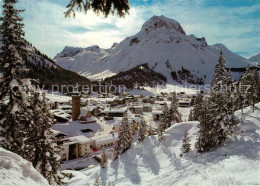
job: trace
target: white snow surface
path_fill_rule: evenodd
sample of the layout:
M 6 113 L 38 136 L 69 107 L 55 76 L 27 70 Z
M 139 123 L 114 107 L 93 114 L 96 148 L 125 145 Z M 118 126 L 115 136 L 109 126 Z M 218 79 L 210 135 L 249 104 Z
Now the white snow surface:
M 47 180 L 38 172 L 33 168 L 32 164 L 25 160 L 23 158 L 16 154 L 6 150 L 0 147 L 0 185 L 7 186 L 12 186 L 16 185 L 23 186 L 45 186 L 49 185 Z
M 197 136 L 197 121 L 186 122 L 175 124 L 165 132 L 166 140 L 161 143 L 159 143 L 156 135 L 149 137 L 142 143 L 135 143 L 131 148 L 121 155 L 119 159 L 110 163 L 106 169 L 102 169 L 98 166 L 80 171 L 64 171 L 73 173 L 76 176 L 67 180 L 69 185 L 81 186 L 86 185 L 92 185 L 97 175 L 100 174 L 103 185 L 109 181 L 118 186 L 143 185 L 147 186 L 152 185 L 158 186 L 159 185 L 260 185 L 260 163 L 259 159 L 260 133 L 260 102 L 255 112 L 248 108 L 244 109 L 245 117 L 245 121 L 239 124 L 235 136 L 228 138 L 222 146 L 210 152 L 200 154 L 195 152 L 194 146 Z M 191 141 L 192 151 L 180 157 L 183 134 L 187 128 Z M 235 115 L 240 118 L 239 110 Z
M 171 77 L 171 71 L 179 70 L 183 67 L 190 70 L 193 75 L 204 78 L 205 74 L 205 82 L 208 83 L 211 81 L 215 66 L 217 64 L 220 51 L 223 51 L 223 55 L 226 60 L 227 67 L 246 67 L 249 61 L 227 49 L 223 44 L 216 44 L 211 46 L 207 45 L 205 38 L 197 38 L 193 35 L 186 35 L 180 24 L 174 20 L 161 16 L 152 16 L 142 27 L 141 31 L 135 35 L 124 39 L 124 40 L 117 45 L 113 45 L 110 49 L 102 49 L 95 45 L 91 47 L 85 48 L 65 47 L 65 49 L 54 58 L 54 61 L 63 68 L 76 72 L 90 79 L 103 79 L 121 71 L 125 71 L 144 63 L 148 63 L 149 67 L 166 76 L 169 84 L 175 84 Z M 167 60 L 169 63 L 168 68 L 166 64 Z M 236 74 L 235 76 L 236 80 L 238 78 Z

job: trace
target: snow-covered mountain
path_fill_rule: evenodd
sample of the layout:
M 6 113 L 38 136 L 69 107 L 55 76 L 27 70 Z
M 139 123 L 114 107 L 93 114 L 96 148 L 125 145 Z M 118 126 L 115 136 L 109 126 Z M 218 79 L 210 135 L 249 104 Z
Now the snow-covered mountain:
M 247 66 L 248 60 L 230 51 L 223 44 L 217 44 L 209 46 L 204 38 L 198 38 L 193 35 L 187 35 L 179 23 L 172 19 L 167 18 L 163 16 L 154 16 L 143 24 L 140 32 L 133 36 L 125 38 L 123 41 L 118 44 L 115 43 L 110 49 L 101 49 L 100 47 L 96 46 L 86 48 L 64 47 L 66 48 L 53 59 L 59 65 L 66 69 L 71 70 L 92 79 L 100 79 L 128 70 L 141 64 L 148 63 L 150 68 L 166 76 L 168 80 L 168 83 L 174 83 L 171 77 L 173 71 L 177 72 L 177 71 L 182 69 L 182 67 L 189 70 L 193 75 L 199 78 L 203 78 L 204 83 L 211 81 L 215 65 L 218 60 L 219 53 L 222 49 L 224 58 L 226 59 L 227 67 L 237 68 Z
M 260 53 L 257 54 L 247 59 L 250 61 L 255 62 L 260 62 Z
M 58 65 L 50 58 L 46 55 L 42 53 L 35 47 L 30 43 L 27 41 L 25 41 L 27 45 L 26 48 L 28 52 L 28 56 L 24 59 L 26 67 L 31 70 L 25 74 L 25 78 L 30 78 L 39 80 L 40 84 L 45 86 L 46 89 L 50 89 L 53 84 L 57 85 L 61 84 L 65 85 L 70 84 L 77 84 L 75 83 L 83 84 L 87 84 L 91 82 L 85 77 L 81 76 L 78 74 L 64 69 Z M 0 53 L 2 44 L 1 40 L 2 36 L 0 34 Z M 0 76 L 2 75 L 0 71 Z

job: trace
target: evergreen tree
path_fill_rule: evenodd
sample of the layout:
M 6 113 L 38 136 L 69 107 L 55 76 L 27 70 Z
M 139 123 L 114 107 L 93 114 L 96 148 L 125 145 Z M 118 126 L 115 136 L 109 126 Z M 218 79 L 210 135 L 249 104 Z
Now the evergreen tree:
M 123 118 L 120 128 L 120 130 L 118 136 L 118 140 L 114 148 L 114 159 L 117 159 L 119 155 L 120 154 L 121 154 L 126 150 L 130 148 L 132 143 L 133 139 L 130 128 L 128 121 L 127 115 L 126 114 Z
M 201 93 L 197 93 L 199 94 L 197 95 L 194 103 L 193 115 L 193 119 L 194 121 L 198 121 L 198 119 L 201 109 L 203 101 L 203 97 Z
M 24 79 L 24 63 L 29 55 L 26 49 L 27 44 L 23 37 L 24 36 L 22 18 L 17 15 L 23 11 L 13 8 L 17 0 L 5 0 L 3 7 L 3 15 L 1 27 L 2 43 L 0 58 L 0 69 L 3 73 L 3 77 L 1 78 L 0 97 L 0 124 L 1 128 L 0 132 L 4 139 L 1 145 L 8 150 L 18 154 L 29 161 L 31 161 L 38 171 L 51 183 L 61 184 L 61 179 L 59 171 L 60 163 L 60 158 L 58 154 L 60 150 L 57 146 L 51 142 L 53 135 L 50 130 L 52 123 L 51 117 L 48 106 L 44 95 L 42 101 L 39 97 L 39 94 L 32 87 L 30 79 Z
M 215 68 L 214 79 L 213 79 L 208 102 L 204 102 L 204 104 L 198 113 L 198 120 L 200 121 L 199 128 L 199 136 L 196 145 L 197 150 L 200 152 L 208 151 L 218 146 L 225 140 L 227 136 L 233 134 L 234 130 L 234 114 L 232 90 L 232 80 L 230 72 L 227 72 L 225 66 L 225 61 L 223 57 L 221 52 L 219 57 L 219 61 Z
M 188 136 L 189 135 L 187 130 L 185 130 L 183 141 L 182 148 L 181 149 L 183 153 L 188 153 L 191 149 L 190 140 Z
M 223 90 L 224 85 L 223 83 L 225 82 L 227 71 L 226 72 L 225 58 L 224 60 L 222 52 L 221 50 L 219 57 L 217 65 L 215 66 L 215 70 L 212 82 L 211 83 L 211 90 L 219 91 Z
M 251 72 L 249 67 L 247 67 L 246 71 L 242 76 L 240 82 L 240 86 L 244 100 L 244 104 L 246 105 L 250 105 L 252 108 L 254 112 L 255 108 L 255 105 L 257 101 L 257 97 L 259 89 L 258 88 L 258 84 L 259 84 L 258 80 L 259 78 L 257 73 L 255 70 L 251 70 Z
M 164 123 L 160 122 L 158 125 L 158 131 L 157 129 L 158 135 L 158 139 L 160 142 L 164 140 L 165 138 L 164 134 L 165 128 L 164 127 Z
M 175 92 L 174 91 L 172 98 L 170 107 L 169 111 L 170 119 L 171 117 L 170 121 L 173 122 L 178 123 L 182 121 L 182 120 L 181 116 L 182 117 L 178 109 L 178 102 L 177 97 Z
M 95 179 L 95 181 L 93 185 L 94 186 L 101 186 L 102 184 L 101 183 L 100 176 L 98 174 Z
M 105 151 L 104 149 L 101 156 L 101 160 L 100 164 L 101 168 L 105 168 L 107 165 L 107 156 Z
M 171 125 L 171 116 L 169 111 L 168 108 L 167 104 L 164 105 L 163 113 L 160 119 L 160 120 L 163 124 L 164 125 L 164 129 L 169 128 Z
M 150 123 L 148 131 L 148 136 L 154 135 L 153 134 L 153 127 L 151 125 Z
M 147 126 L 146 122 L 142 116 L 139 126 L 138 139 L 139 142 L 143 141 L 146 137 L 147 133 Z
M 67 6 L 68 10 L 65 13 L 65 17 L 70 16 L 70 14 L 74 14 L 72 15 L 75 16 L 75 12 L 74 9 L 81 11 L 83 10 L 86 13 L 92 8 L 95 13 L 97 14 L 102 13 L 107 17 L 110 13 L 113 14 L 116 12 L 120 17 L 124 17 L 128 12 L 130 8 L 129 9 L 129 4 L 128 0 L 112 0 L 108 1 L 102 0 L 70 0 L 69 4 Z
M 208 108 L 208 104 L 205 100 L 202 104 L 201 111 L 199 115 L 198 116 L 198 121 L 200 122 L 198 126 L 199 130 L 198 134 L 198 138 L 195 144 L 195 148 L 196 148 L 198 152 L 205 152 L 210 150 L 214 147 L 216 146 L 215 141 L 213 138 L 215 134 L 214 133 L 214 126 L 210 123 L 209 118 L 210 120 L 210 114 Z
M 18 14 L 24 11 L 14 8 L 14 4 L 18 1 L 14 0 L 4 0 L 3 11 L 3 17 L 0 19 L 2 23 L 0 27 L 0 31 L 2 36 L 2 44 L 0 56 L 0 70 L 3 74 L 0 80 L 1 84 L 0 89 L 0 134 L 4 139 L 1 144 L 1 146 L 8 150 L 18 154 L 29 161 L 31 146 L 27 144 L 26 139 L 29 133 L 30 126 L 33 125 L 31 118 L 32 114 L 28 93 L 29 95 L 30 80 L 23 79 L 24 63 L 21 55 L 27 55 L 26 44 L 23 38 L 24 34 L 23 29 L 22 19 Z
M 113 184 L 109 181 L 107 185 L 110 186 L 116 186 Z
M 260 102 L 260 76 L 258 76 L 258 82 L 257 80 L 258 84 L 257 82 L 257 89 L 256 87 L 257 93 L 257 102 Z
M 48 103 L 44 93 L 42 96 L 35 90 L 33 100 L 33 107 L 34 115 L 33 119 L 37 125 L 32 126 L 32 135 L 30 135 L 28 139 L 35 148 L 32 152 L 33 158 L 32 162 L 34 167 L 48 180 L 51 185 L 55 183 L 61 185 L 62 183 L 62 177 L 59 170 L 60 169 L 61 159 L 60 155 L 61 151 L 60 147 L 53 143 L 54 135 L 51 131 L 51 127 L 53 123 L 53 118 L 50 112 L 50 107 Z
M 193 121 L 193 109 L 190 109 L 189 118 L 188 116 L 188 121 Z

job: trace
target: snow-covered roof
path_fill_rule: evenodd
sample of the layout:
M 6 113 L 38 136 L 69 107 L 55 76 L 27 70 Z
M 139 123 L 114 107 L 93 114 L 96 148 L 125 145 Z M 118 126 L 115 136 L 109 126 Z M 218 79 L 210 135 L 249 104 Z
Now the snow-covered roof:
M 152 108 L 154 106 L 150 104 L 151 105 L 145 105 L 142 107 L 148 107 Z
M 57 130 L 51 129 L 51 132 L 53 132 L 55 136 L 59 135 L 60 134 L 67 135 L 67 134 Z
M 118 117 L 115 117 L 114 120 L 113 124 L 112 122 L 113 126 L 120 126 L 122 122 L 122 118 Z M 140 123 L 140 118 L 136 117 L 135 117 L 128 119 L 128 122 L 130 126 L 133 122 L 133 121 L 138 123 L 139 121 Z
M 77 141 L 78 143 L 83 144 L 90 143 L 91 142 L 90 138 L 88 138 L 82 135 L 78 135 L 80 136 L 77 136 L 69 138 L 71 140 Z
M 191 103 L 191 100 L 190 99 L 187 99 L 183 100 L 179 100 L 178 103 L 189 103 L 187 104 Z
M 108 113 L 123 113 L 127 112 L 128 108 L 124 107 L 125 108 L 110 108 L 112 109 L 108 108 L 105 108 L 103 112 Z
M 81 124 L 77 121 L 73 121 L 69 123 L 56 124 L 52 126 L 52 129 L 63 132 L 64 133 L 68 134 L 69 137 L 77 136 L 79 135 L 83 135 L 87 137 L 89 137 L 93 136 L 93 134 L 92 132 L 88 133 L 85 133 L 80 130 L 90 129 L 94 132 L 96 132 L 100 129 L 101 125 L 100 125 L 98 120 L 97 119 L 95 123 L 83 124 Z
M 73 107 L 69 105 L 62 105 L 58 107 L 61 109 L 71 109 Z
M 161 110 L 156 110 L 152 111 L 152 114 L 163 114 L 163 111 Z
M 86 108 L 91 112 L 95 109 L 99 107 L 98 105 L 91 105 L 86 107 L 84 108 Z
M 86 116 L 88 114 L 89 110 L 85 109 L 82 109 L 80 114 L 78 118 L 79 119 L 82 117 Z
M 131 108 L 140 109 L 144 108 L 143 107 L 142 105 L 134 105 L 132 106 L 131 107 Z
M 100 143 L 104 143 L 105 142 L 118 140 L 118 134 L 116 133 L 114 134 L 105 135 L 99 136 L 95 136 L 90 139 L 93 141 L 95 141 L 96 144 Z

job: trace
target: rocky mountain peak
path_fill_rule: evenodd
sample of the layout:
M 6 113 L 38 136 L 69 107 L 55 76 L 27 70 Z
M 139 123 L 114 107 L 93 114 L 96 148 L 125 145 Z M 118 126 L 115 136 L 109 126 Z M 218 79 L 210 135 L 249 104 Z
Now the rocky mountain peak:
M 142 31 L 148 33 L 153 30 L 155 30 L 163 28 L 171 30 L 173 30 L 173 29 L 178 32 L 182 34 L 186 34 L 182 27 L 181 26 L 178 22 L 172 19 L 166 17 L 162 15 L 160 16 L 155 16 L 151 17 L 148 21 L 144 23 L 142 27 Z

